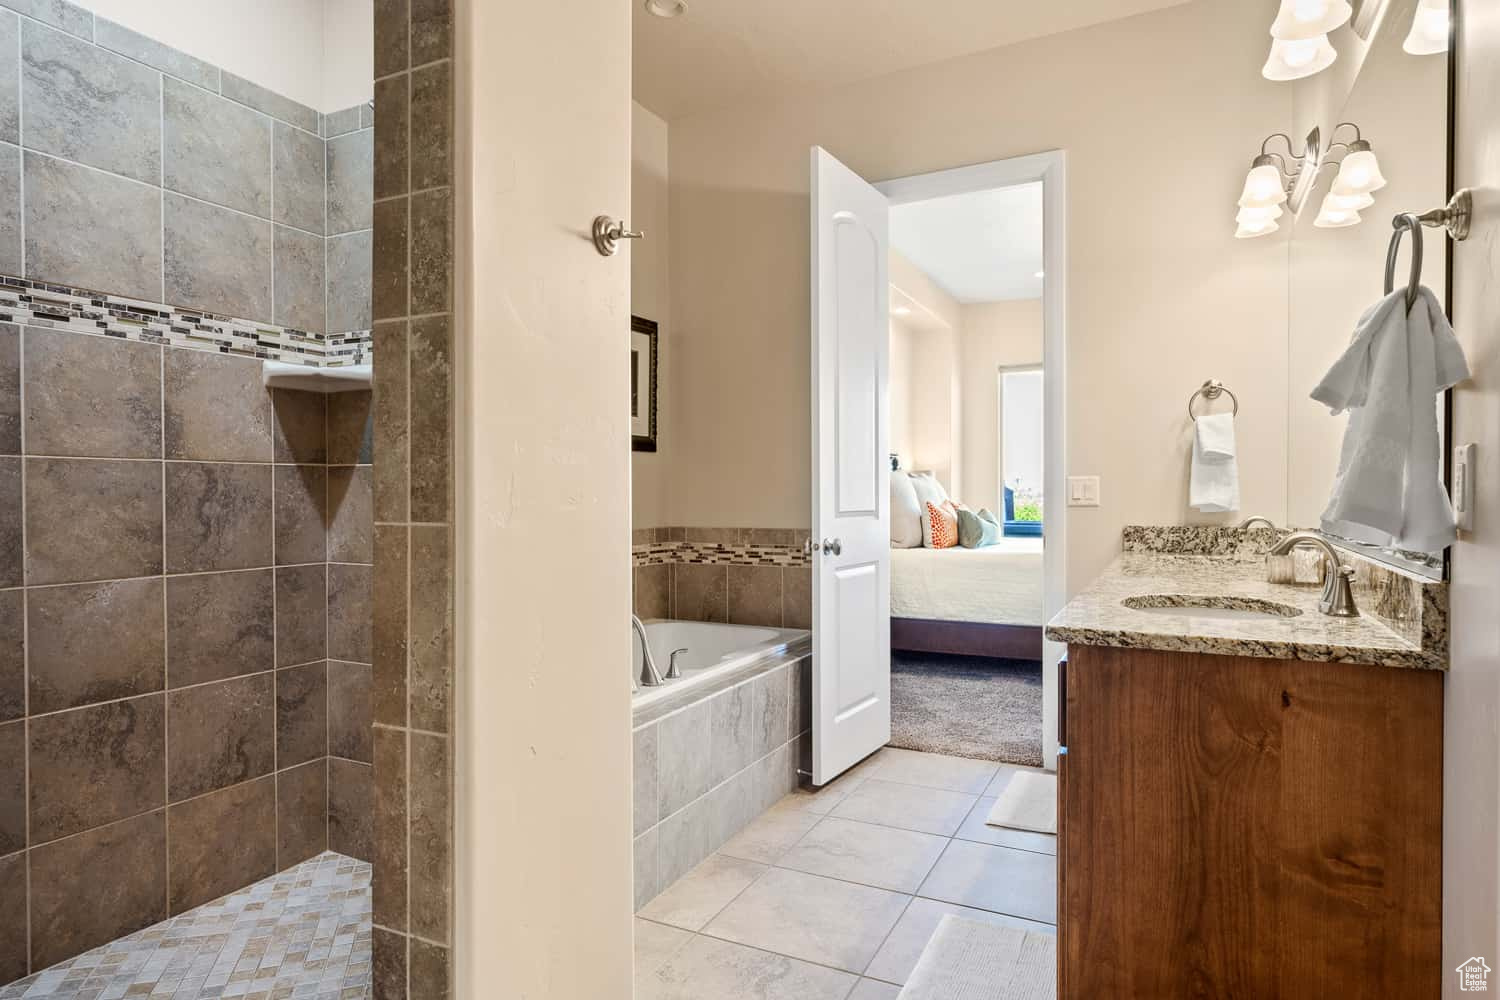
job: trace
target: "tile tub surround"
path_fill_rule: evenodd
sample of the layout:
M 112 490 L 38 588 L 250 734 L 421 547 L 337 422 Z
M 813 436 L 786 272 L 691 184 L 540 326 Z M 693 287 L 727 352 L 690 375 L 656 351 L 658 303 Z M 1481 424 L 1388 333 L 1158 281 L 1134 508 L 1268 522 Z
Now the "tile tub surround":
M 453 399 L 455 387 L 452 208 L 453 14 L 451 0 L 378 0 L 374 5 L 375 54 L 371 308 L 378 363 L 374 383 L 374 485 L 372 687 L 374 783 L 374 985 L 375 1000 L 442 1000 L 450 995 L 453 879 L 452 846 L 454 687 L 454 492 Z
M 371 779 L 368 586 L 370 554 L 369 394 L 267 393 L 254 360 L 0 323 L 0 879 L 8 896 L 0 909 L 0 982 L 8 982 L 208 901 L 328 849 L 369 857 Z
M 734 528 L 652 528 L 633 531 L 634 609 L 642 618 L 668 618 L 811 629 L 811 563 L 802 546 L 808 532 L 789 529 Z
M 0 96 L 0 274 L 47 284 L 78 299 L 119 298 L 86 307 L 109 314 L 114 330 L 138 326 L 143 312 L 160 314 L 149 328 L 196 344 L 205 337 L 317 359 L 339 344 L 316 338 L 369 331 L 373 106 L 365 104 L 324 115 L 60 0 L 39 3 L 10 0 L 0 6 L 0 78 L 13 82 L 8 115 Z
M 711 687 L 685 705 L 675 705 L 664 715 L 656 705 L 639 715 L 633 733 L 635 900 L 639 909 L 798 785 L 803 745 L 811 729 L 811 657 L 805 652 L 770 658 L 749 674 L 737 676 L 727 688 Z
M 822 789 L 792 791 L 636 913 L 636 1000 L 675 1000 L 686 997 L 797 998 L 801 1000 L 896 997 L 945 914 L 1048 933 L 1055 932 L 1056 837 L 987 827 L 984 821 L 1006 784 L 1022 769 L 966 759 L 885 748 Z
M 1321 588 L 1268 583 L 1262 560 L 1144 551 L 1126 551 L 1046 625 L 1049 640 L 1075 644 L 1349 663 L 1420 669 L 1447 669 L 1446 627 L 1441 629 L 1443 641 L 1429 643 L 1420 635 L 1415 640 L 1391 627 L 1367 606 L 1359 618 L 1347 619 L 1322 615 L 1317 608 Z M 1181 615 L 1160 615 L 1123 606 L 1126 598 L 1158 594 L 1228 596 L 1292 605 L 1301 615 L 1260 620 L 1215 620 L 1194 616 L 1185 609 Z

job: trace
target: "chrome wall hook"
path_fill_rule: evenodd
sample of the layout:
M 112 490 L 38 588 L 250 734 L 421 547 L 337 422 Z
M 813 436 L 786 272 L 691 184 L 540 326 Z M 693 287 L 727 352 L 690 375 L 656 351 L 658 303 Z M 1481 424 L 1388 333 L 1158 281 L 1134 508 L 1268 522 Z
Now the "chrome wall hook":
M 644 231 L 630 231 L 623 221 L 616 220 L 606 215 L 600 215 L 594 219 L 592 229 L 592 238 L 597 251 L 604 256 L 611 256 L 618 252 L 618 241 L 626 239 L 640 239 L 645 237 Z

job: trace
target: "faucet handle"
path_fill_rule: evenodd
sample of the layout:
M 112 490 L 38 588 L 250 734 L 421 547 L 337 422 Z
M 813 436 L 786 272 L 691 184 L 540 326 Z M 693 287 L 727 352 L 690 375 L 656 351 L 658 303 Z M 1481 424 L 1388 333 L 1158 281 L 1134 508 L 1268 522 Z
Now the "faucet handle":
M 1319 610 L 1330 616 L 1355 618 L 1360 616 L 1352 590 L 1352 582 L 1357 574 L 1353 566 L 1338 566 L 1337 571 L 1328 574 Z
M 669 657 L 669 667 L 664 679 L 671 680 L 679 679 L 681 675 L 677 662 L 679 654 L 689 652 L 686 647 L 672 650 Z

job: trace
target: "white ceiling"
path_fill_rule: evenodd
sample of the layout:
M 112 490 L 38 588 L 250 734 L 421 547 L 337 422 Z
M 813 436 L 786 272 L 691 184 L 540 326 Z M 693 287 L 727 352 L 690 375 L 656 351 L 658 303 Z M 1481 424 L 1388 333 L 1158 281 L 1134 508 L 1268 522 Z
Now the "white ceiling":
M 1035 183 L 893 206 L 890 212 L 890 245 L 960 303 L 967 304 L 1041 297 L 1044 280 L 1035 276 L 1043 267 L 1043 225 L 1042 184 Z
M 667 120 L 744 101 L 824 89 L 1047 35 L 1176 5 L 1187 0 L 928 0 L 688 0 L 688 12 L 670 20 L 646 13 L 643 0 L 621 0 L 633 4 L 634 99 Z

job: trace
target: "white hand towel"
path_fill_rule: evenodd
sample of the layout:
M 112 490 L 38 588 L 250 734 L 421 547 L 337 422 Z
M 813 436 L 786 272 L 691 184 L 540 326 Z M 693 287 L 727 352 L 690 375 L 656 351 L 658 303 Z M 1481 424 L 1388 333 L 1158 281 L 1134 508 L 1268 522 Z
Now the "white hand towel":
M 1196 419 L 1190 481 L 1190 506 L 1204 512 L 1238 511 L 1240 500 L 1233 417 L 1230 413 L 1202 415 Z
M 1403 288 L 1386 296 L 1362 315 L 1350 345 L 1311 394 L 1313 398 L 1330 406 L 1333 413 L 1351 410 L 1330 502 L 1321 517 L 1324 531 L 1378 545 L 1427 552 L 1439 551 L 1456 538 L 1452 509 L 1439 477 L 1439 446 L 1435 396 L 1469 375 L 1463 352 L 1434 295 L 1424 286 L 1408 312 Z

